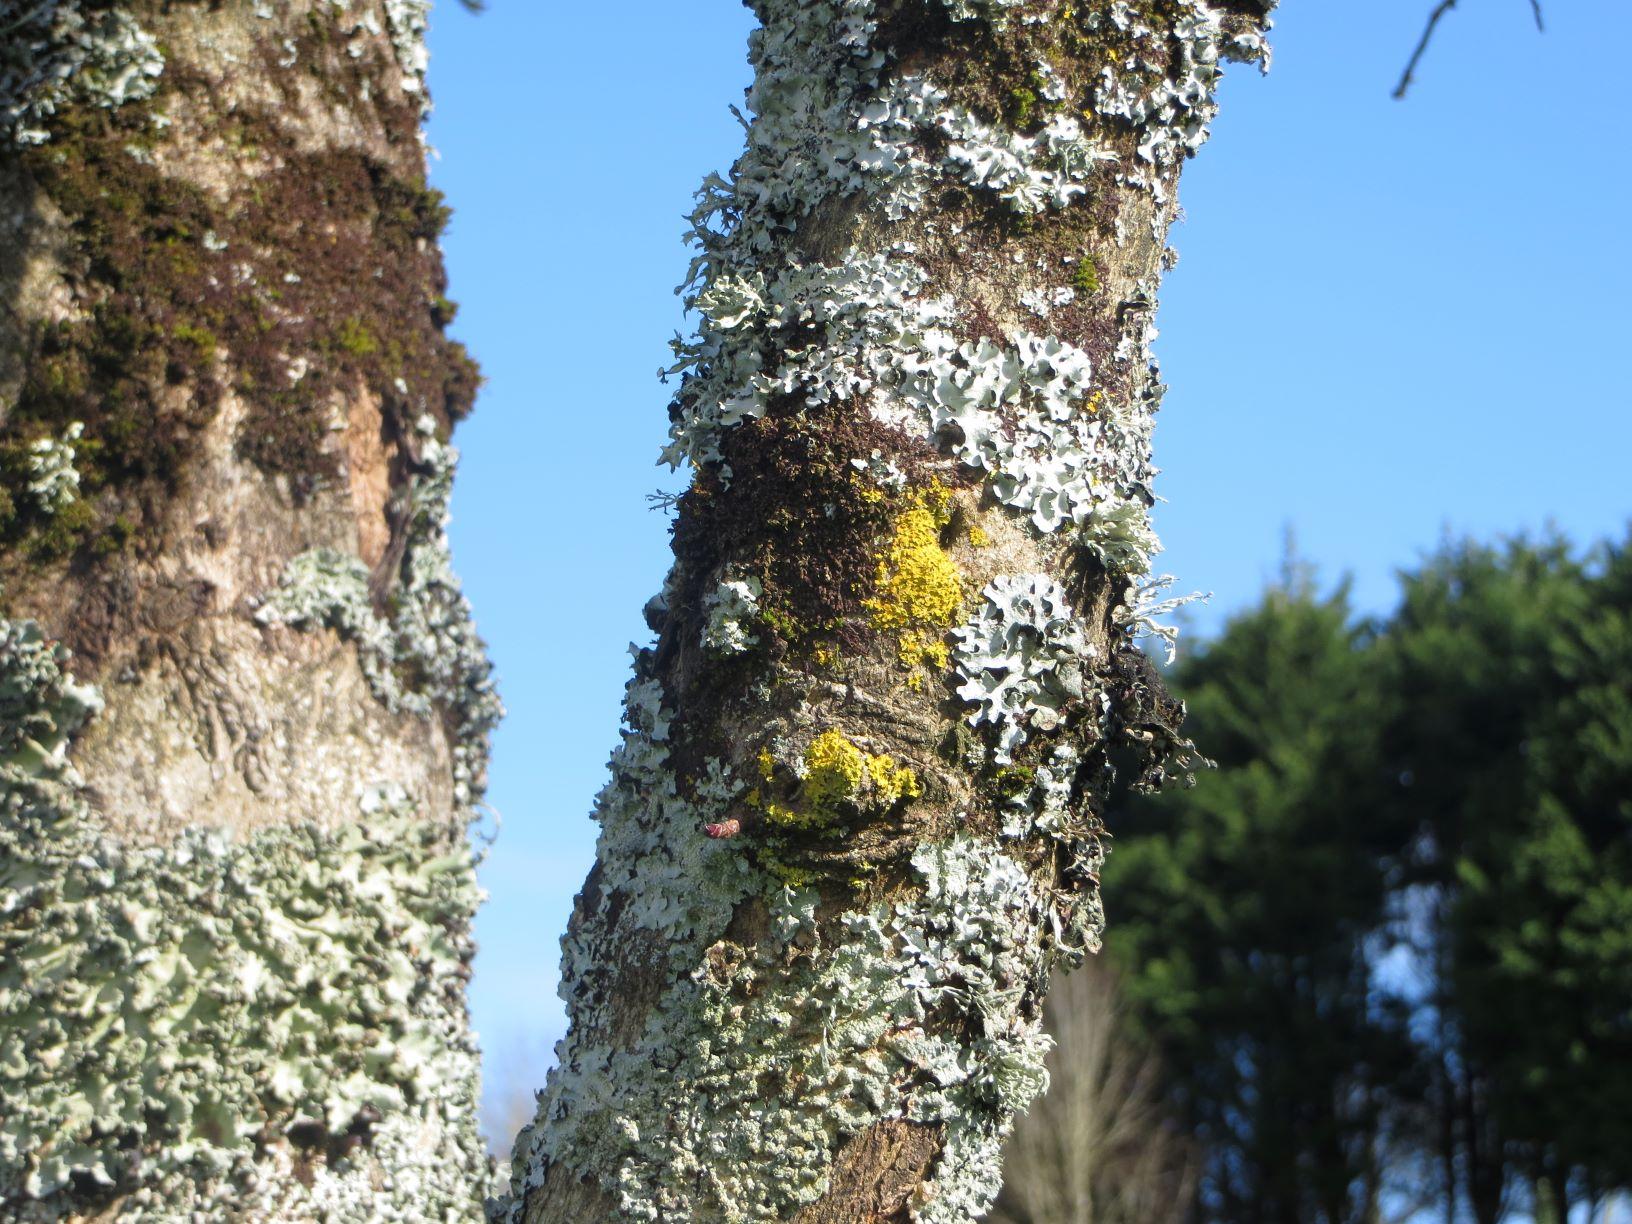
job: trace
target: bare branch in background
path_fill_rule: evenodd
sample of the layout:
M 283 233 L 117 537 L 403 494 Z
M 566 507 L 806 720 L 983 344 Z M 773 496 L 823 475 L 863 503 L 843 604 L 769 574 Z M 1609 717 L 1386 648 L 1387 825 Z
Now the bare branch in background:
M 1415 70 L 1427 48 L 1442 17 L 1448 12 L 1456 7 L 1457 0 L 1442 0 L 1431 13 L 1426 26 L 1412 54 L 1392 95 L 1396 99 L 1403 99 L 1406 94 L 1413 79 Z
M 1430 42 L 1442 17 L 1456 6 L 1458 0 L 1440 0 L 1431 13 L 1424 30 L 1412 54 L 1392 95 L 1396 100 L 1404 98 L 1414 78 L 1415 71 Z M 1541 0 L 1529 0 L 1530 5 L 1538 32 L 1545 32 L 1545 28 Z
M 1018 1123 L 1005 1151 L 1005 1187 L 987 1224 L 1137 1224 L 1185 1219 L 1196 1190 L 1200 1162 L 1193 1142 L 1173 1127 L 1162 1103 L 1157 1060 L 1132 1042 L 1114 972 L 1101 962 L 1093 960 L 1055 982 L 1046 1005 L 1047 1027 L 1058 1042 L 1049 1059 L 1050 1089 Z

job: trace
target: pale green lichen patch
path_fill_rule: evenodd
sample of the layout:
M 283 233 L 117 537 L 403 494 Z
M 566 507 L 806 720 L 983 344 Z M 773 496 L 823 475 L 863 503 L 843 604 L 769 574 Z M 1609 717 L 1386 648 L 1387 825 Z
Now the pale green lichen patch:
M 960 1224 L 985 1212 L 1000 1185 L 999 1150 L 1011 1120 L 1047 1084 L 1043 1060 L 1049 1045 L 1036 1009 L 1043 903 L 1023 870 L 989 845 L 962 837 L 916 851 L 911 862 L 923 893 L 914 901 L 845 914 L 836 929 L 815 922 L 816 893 L 780 888 L 770 891 L 771 936 L 752 949 L 721 941 L 698 947 L 695 968 L 668 987 L 634 1050 L 568 1043 L 541 1105 L 545 1127 L 523 1133 L 515 1168 L 520 1186 L 541 1177 L 550 1163 L 595 1177 L 631 1220 L 781 1221 L 823 1193 L 833 1155 L 846 1137 L 888 1117 L 941 1124 L 943 1151 L 915 1216 L 929 1224 Z M 495 1206 L 494 1219 L 520 1219 L 518 1199 Z
M 43 514 L 59 513 L 74 503 L 79 494 L 80 476 L 74 465 L 76 454 L 75 444 L 83 434 L 83 423 L 73 421 L 59 438 L 47 437 L 36 440 L 28 447 L 26 492 Z
M 759 637 L 752 627 L 760 615 L 759 601 L 763 594 L 763 584 L 752 575 L 720 582 L 715 590 L 704 597 L 703 604 L 707 619 L 702 632 L 702 640 L 704 647 L 721 655 L 742 654 L 759 643 Z
M 167 1221 L 245 1213 L 249 1217 L 409 1220 L 474 1218 L 483 1165 L 474 1125 L 477 1062 L 462 995 L 473 949 L 468 926 L 479 895 L 463 820 L 431 822 L 392 787 L 366 788 L 353 820 L 334 830 L 305 825 L 240 836 L 188 830 L 163 847 L 131 848 L 98 831 L 67 758 L 68 739 L 100 705 L 96 695 L 67 675 L 65 654 L 28 623 L 0 622 L 0 1200 L 18 1221 L 51 1220 L 101 1190 L 122 1200 L 121 1219 Z
M 963 681 L 958 695 L 973 706 L 967 716 L 972 725 L 988 724 L 998 731 L 992 759 L 1000 766 L 1012 763 L 1013 755 L 1033 731 L 1049 731 L 1059 725 L 1062 708 L 1084 699 L 1095 651 L 1060 585 L 1045 574 L 1000 575 L 982 591 L 982 602 L 974 617 L 957 631 L 956 666 Z
M 67 670 L 68 652 L 58 644 L 47 640 L 34 622 L 0 620 L 0 801 L 7 812 L 44 786 L 73 783 L 77 780 L 67 760 L 68 739 L 103 705 L 93 686 L 77 684 Z
M 440 709 L 448 724 L 453 747 L 456 797 L 466 807 L 479 801 L 485 787 L 489 735 L 504 713 L 468 602 L 453 571 L 447 529 L 457 450 L 438 439 L 434 421 L 426 415 L 417 423 L 423 468 L 408 491 L 409 517 L 398 583 L 384 615 L 375 609 L 369 590 L 370 572 L 360 559 L 325 548 L 298 555 L 288 564 L 278 586 L 264 598 L 255 615 L 263 624 L 284 624 L 310 630 L 329 627 L 357 645 L 360 663 L 376 697 L 388 708 L 427 715 Z
M 79 102 L 109 108 L 151 96 L 165 63 L 154 39 L 120 6 L 87 4 L 80 0 L 33 0 L 29 3 L 0 4 L 0 138 L 21 145 L 44 143 L 49 137 L 42 124 L 61 107 Z

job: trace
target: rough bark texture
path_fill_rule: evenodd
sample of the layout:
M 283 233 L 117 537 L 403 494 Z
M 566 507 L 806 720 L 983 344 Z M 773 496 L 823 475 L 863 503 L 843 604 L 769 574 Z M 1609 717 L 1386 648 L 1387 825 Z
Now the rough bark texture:
M 678 344 L 669 461 L 694 468 L 674 526 L 675 569 L 647 612 L 657 639 L 637 655 L 622 744 L 598 808 L 603 837 L 564 944 L 563 988 L 572 1021 L 534 1122 L 519 1138 L 497 1220 L 973 1220 L 1000 1185 L 999 1147 L 1013 1117 L 1046 1083 L 1039 1009 L 1051 966 L 1098 946 L 1103 796 L 1114 767 L 1153 785 L 1185 765 L 1176 709 L 1134 643 L 1164 605 L 1152 573 L 1150 425 L 1161 391 L 1147 348 L 1181 162 L 1204 140 L 1221 58 L 1263 59 L 1267 5 L 1186 0 L 757 0 L 747 149 L 728 177 L 705 181 L 694 219 L 696 338 Z
M 442 331 L 449 316 L 437 240 L 446 212 L 423 174 L 423 0 L 235 0 L 231 3 L 0 0 L 0 721 L 0 1214 L 9 1219 L 477 1219 L 487 1176 L 474 1121 L 476 1058 L 463 1003 L 476 891 L 466 830 L 483 785 L 487 732 L 497 712 L 485 661 L 447 562 L 444 528 L 453 454 L 445 439 L 475 391 L 474 367 Z

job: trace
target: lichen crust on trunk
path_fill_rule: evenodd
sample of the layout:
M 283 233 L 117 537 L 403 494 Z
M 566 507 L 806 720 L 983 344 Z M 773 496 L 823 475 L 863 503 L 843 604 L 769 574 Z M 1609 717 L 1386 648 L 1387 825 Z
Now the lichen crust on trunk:
M 0 0 L 0 507 L 0 1213 L 10 1220 L 477 1220 L 492 1172 L 475 1127 L 479 1059 L 465 1001 L 478 890 L 469 832 L 485 787 L 488 734 L 501 713 L 483 648 L 451 566 L 445 527 L 456 455 L 448 436 L 473 399 L 476 369 L 444 329 L 452 317 L 437 239 L 448 211 L 425 180 L 425 0 L 252 0 L 228 5 L 150 0 Z
M 1102 804 L 1116 769 L 1151 787 L 1191 768 L 1181 716 L 1136 641 L 1171 641 L 1166 577 L 1153 573 L 1151 428 L 1162 390 L 1148 347 L 1181 163 L 1206 139 L 1222 59 L 1264 62 L 1269 3 L 1191 0 L 756 0 L 744 152 L 728 175 L 705 179 L 688 235 L 698 251 L 685 290 L 698 332 L 677 344 L 666 462 L 693 470 L 674 523 L 674 568 L 646 612 L 656 640 L 637 651 L 622 740 L 596 810 L 602 837 L 563 945 L 561 988 L 571 1026 L 491 1218 L 524 1224 L 571 1219 L 968 1221 L 986 1212 L 1000 1184 L 1000 1146 L 1013 1118 L 1046 1084 L 1040 1005 L 1051 967 L 1095 950 L 1105 921 L 1097 884 L 1106 849 Z

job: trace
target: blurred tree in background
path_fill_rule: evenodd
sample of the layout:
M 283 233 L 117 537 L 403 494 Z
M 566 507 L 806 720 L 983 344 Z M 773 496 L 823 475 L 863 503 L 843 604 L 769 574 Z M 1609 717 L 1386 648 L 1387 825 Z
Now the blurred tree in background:
M 1570 1205 L 1632 1182 L 1632 609 L 1632 565 L 1625 546 L 1607 546 L 1581 561 L 1559 540 L 1448 549 L 1405 581 L 1402 604 L 1377 647 L 1376 686 L 1382 701 L 1374 791 L 1360 796 L 1404 835 L 1395 858 L 1391 937 L 1405 967 L 1403 993 L 1415 1004 L 1417 1049 L 1429 1083 L 1425 1104 L 1435 1119 L 1441 1180 L 1480 1224 L 1497 1220 L 1512 1197 L 1535 1197 L 1538 1218 L 1561 1220 Z
M 1561 540 L 1448 546 L 1404 579 L 1400 607 L 1383 622 L 1357 624 L 1343 590 L 1321 595 L 1309 570 L 1292 561 L 1261 601 L 1173 671 L 1172 682 L 1189 703 L 1196 741 L 1219 764 L 1190 792 L 1124 800 L 1107 884 L 1113 919 L 1106 946 L 1125 1000 L 1099 1020 L 1111 1060 L 1151 1069 L 1162 1106 L 1143 1111 L 1151 1143 L 1196 1143 L 1200 1169 L 1188 1215 L 1223 1224 L 1368 1224 L 1419 1219 L 1492 1223 L 1515 1209 L 1540 1221 L 1563 1221 L 1572 1208 L 1596 1211 L 1632 1182 L 1632 555 L 1623 543 L 1579 555 Z M 1027 1148 L 1068 1157 L 1058 1101 L 1021 1124 L 1013 1144 L 1013 1178 L 1034 1167 Z M 1125 1218 L 1110 1211 L 1033 1209 L 1011 1178 L 1007 1218 L 1026 1224 L 1100 1224 Z M 1115 1161 L 1072 1174 L 1092 1202 L 1109 1201 L 1120 1174 Z M 1081 1074 L 1057 1079 L 1060 1094 L 1082 1094 Z
M 1045 1021 L 1057 1044 L 1047 1060 L 1052 1089 L 1033 1105 L 1018 1139 L 1006 1151 L 1004 1188 L 988 1224 L 1146 1224 L 1185 1218 L 1194 1199 L 1199 1165 L 1199 1147 L 1177 1127 L 1164 1099 L 1160 1060 L 1148 1043 L 1132 1046 L 1124 1039 L 1128 1007 L 1114 970 L 1102 959 L 1093 959 L 1067 975 L 1052 990 L 1045 1005 Z

